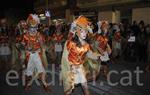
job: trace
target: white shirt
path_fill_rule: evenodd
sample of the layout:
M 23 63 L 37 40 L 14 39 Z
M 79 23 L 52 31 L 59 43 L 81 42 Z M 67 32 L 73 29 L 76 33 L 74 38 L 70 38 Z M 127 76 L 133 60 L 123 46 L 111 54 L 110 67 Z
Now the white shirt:
M 55 45 L 55 52 L 62 52 L 62 45 L 57 43 Z
M 9 46 L 0 46 L 0 55 L 10 55 L 11 54 L 11 50 L 10 50 Z

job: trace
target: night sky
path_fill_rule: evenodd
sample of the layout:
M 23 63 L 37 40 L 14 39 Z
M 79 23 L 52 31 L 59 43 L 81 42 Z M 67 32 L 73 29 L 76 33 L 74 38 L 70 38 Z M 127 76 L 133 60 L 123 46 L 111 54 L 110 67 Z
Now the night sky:
M 0 17 L 2 18 L 6 16 L 7 14 L 7 16 L 10 15 L 13 17 L 17 17 L 19 19 L 25 18 L 29 15 L 28 14 L 33 12 L 33 2 L 36 0 L 2 0 L 0 4 Z

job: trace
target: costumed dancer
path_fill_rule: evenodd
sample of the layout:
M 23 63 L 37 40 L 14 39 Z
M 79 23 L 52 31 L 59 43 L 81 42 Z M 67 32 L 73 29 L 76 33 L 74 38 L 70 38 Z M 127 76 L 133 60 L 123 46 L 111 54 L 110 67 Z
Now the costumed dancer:
M 36 76 L 40 81 L 41 82 L 43 87 L 45 91 L 49 92 L 49 88 L 47 83 L 46 80 L 46 73 L 45 69 L 47 68 L 47 61 L 45 53 L 45 46 L 44 41 L 45 43 L 44 37 L 41 33 L 37 31 L 38 27 L 38 25 L 40 22 L 38 16 L 35 14 L 30 14 L 28 18 L 27 19 L 27 23 L 29 28 L 27 33 L 23 36 L 22 44 L 25 46 L 26 56 L 25 62 L 26 64 L 26 73 L 25 71 L 26 78 L 26 82 L 25 89 L 28 90 L 30 89 L 31 85 L 31 80 L 34 74 L 35 74 L 35 78 Z M 36 68 L 36 72 L 35 70 Z
M 108 22 L 106 21 L 99 21 L 98 24 L 98 32 L 95 38 L 96 38 L 98 48 L 97 46 L 97 48 L 99 52 L 102 56 L 100 57 L 101 63 L 102 67 L 101 65 L 101 70 L 106 78 L 107 80 L 108 68 L 108 64 L 110 59 L 109 56 L 111 53 L 111 49 L 108 43 Z
M 95 82 L 98 77 L 100 73 L 101 62 L 100 58 L 99 60 L 94 60 L 90 58 L 86 57 L 85 59 L 86 59 L 85 63 L 83 64 L 87 72 L 87 80 L 90 81 L 94 81 Z M 88 33 L 88 42 L 90 45 L 91 50 L 96 53 L 99 53 L 98 48 L 97 50 L 98 45 L 96 40 L 95 39 L 95 34 L 97 33 L 90 33 L 92 32 Z M 94 29 L 94 27 L 91 23 L 90 26 L 91 27 L 90 31 L 93 31 Z
M 48 62 L 52 64 L 53 63 L 54 65 L 55 61 L 55 56 L 54 53 L 55 55 L 54 50 L 54 44 L 55 46 L 54 41 L 53 35 L 49 35 L 46 41 L 47 48 L 46 49 Z
M 86 56 L 88 57 L 96 60 L 99 59 L 100 55 L 101 54 L 94 53 L 91 51 L 90 46 L 86 41 L 88 32 L 91 32 L 91 28 L 89 27 L 89 23 L 90 23 L 87 18 L 83 16 L 79 16 L 72 24 L 72 26 L 70 31 L 72 35 L 70 36 L 69 37 L 65 44 L 63 53 L 61 63 L 61 67 L 60 80 L 63 84 L 64 88 L 64 95 L 69 95 L 71 94 L 73 89 L 74 89 L 75 85 L 79 84 L 83 87 L 84 95 L 90 95 L 89 92 L 87 84 L 86 73 L 86 71 L 83 65 L 84 64 L 86 60 L 85 58 Z
M 54 34 L 53 35 L 53 39 L 55 44 L 54 51 L 55 49 L 55 54 L 56 58 L 55 56 L 56 67 L 59 68 L 59 64 L 61 63 L 62 49 L 63 49 L 62 44 L 63 40 L 64 41 L 63 37 L 64 37 L 62 33 L 62 26 L 60 21 L 56 21 L 55 28 L 56 26 L 56 30 Z
M 16 46 L 15 46 L 18 51 L 18 60 L 19 59 L 21 64 L 23 67 L 24 69 L 24 64 L 23 66 L 25 59 L 25 48 L 21 43 L 22 39 L 23 41 L 23 36 L 27 33 L 28 29 L 28 28 L 27 24 L 25 20 L 22 20 L 18 23 L 16 33 L 17 31 L 16 40 Z M 17 55 L 17 52 L 15 52 L 16 53 Z
M 112 41 L 112 55 L 114 59 L 115 60 L 120 58 L 121 56 L 121 39 L 122 39 L 119 27 L 116 23 L 114 26 L 113 24 L 113 31 L 114 33 Z M 115 62 L 117 62 L 116 60 Z

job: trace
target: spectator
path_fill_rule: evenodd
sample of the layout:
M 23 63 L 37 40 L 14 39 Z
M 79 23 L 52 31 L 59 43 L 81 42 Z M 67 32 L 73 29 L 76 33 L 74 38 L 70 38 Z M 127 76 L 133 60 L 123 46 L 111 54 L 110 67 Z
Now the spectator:
M 146 54 L 147 50 L 146 52 L 148 43 L 147 36 L 147 34 L 145 30 L 145 25 L 143 21 L 140 21 L 139 25 L 140 29 L 140 33 L 138 35 L 138 46 L 139 50 L 138 48 L 139 54 L 138 52 L 139 61 L 144 62 L 146 61 Z
M 2 43 L 0 47 L 0 53 L 1 61 L 2 65 L 1 63 L 2 69 L 9 69 L 9 67 L 7 67 L 11 65 L 10 64 L 8 65 L 8 64 L 10 61 L 11 56 L 10 58 L 11 54 L 11 50 L 8 44 L 9 43 Z
M 140 30 L 139 26 L 138 26 L 136 21 L 133 21 L 133 23 L 131 27 L 131 29 L 134 33 L 136 37 L 140 31 Z
M 147 54 L 148 58 L 147 59 L 147 64 L 145 69 L 147 73 L 148 71 L 150 74 L 150 27 L 149 23 L 146 27 L 146 32 L 148 36 L 148 41 L 147 50 Z

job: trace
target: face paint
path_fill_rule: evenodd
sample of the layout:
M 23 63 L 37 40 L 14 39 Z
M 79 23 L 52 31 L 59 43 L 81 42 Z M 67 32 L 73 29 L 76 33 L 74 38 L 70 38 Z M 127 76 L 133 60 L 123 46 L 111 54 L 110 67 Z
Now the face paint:
M 87 31 L 83 29 L 79 29 L 79 33 L 78 34 L 80 39 L 84 39 L 82 40 L 86 39 L 87 35 Z

